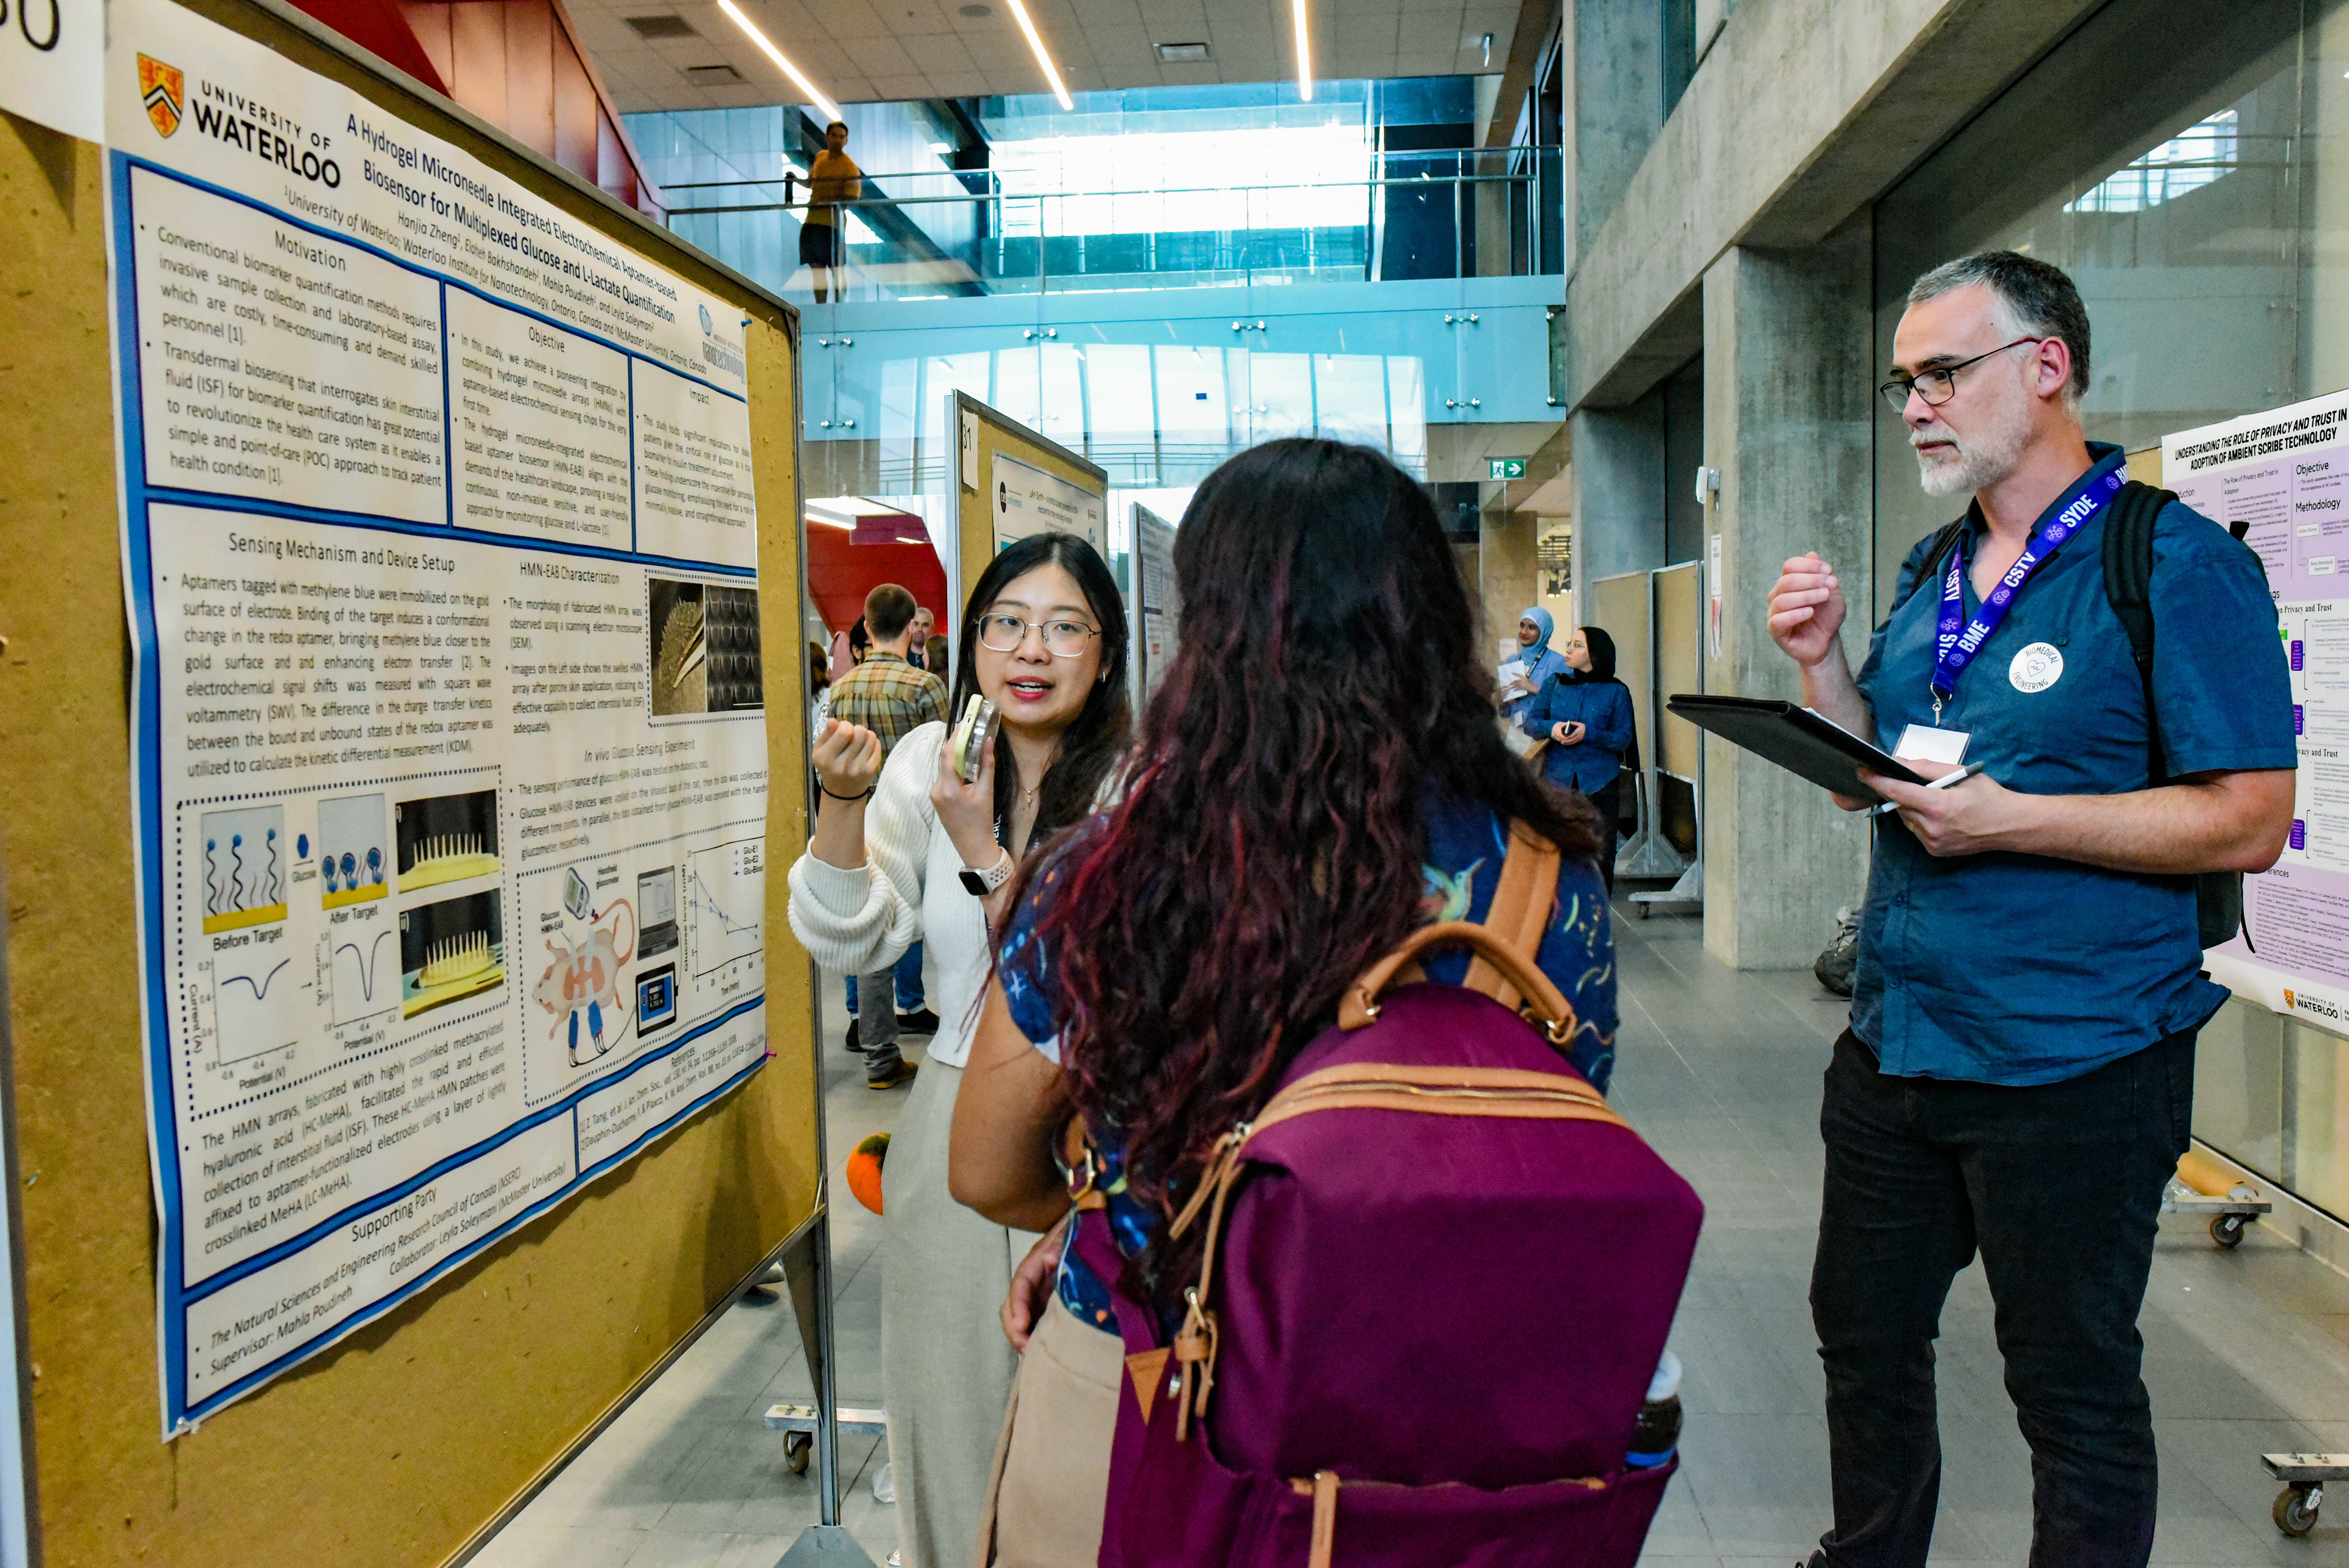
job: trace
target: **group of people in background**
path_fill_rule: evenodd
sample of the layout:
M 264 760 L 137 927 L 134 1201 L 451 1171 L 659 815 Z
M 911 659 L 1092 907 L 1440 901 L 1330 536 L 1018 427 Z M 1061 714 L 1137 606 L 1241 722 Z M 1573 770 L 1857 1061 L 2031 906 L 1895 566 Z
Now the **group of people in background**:
M 1629 688 L 1616 676 L 1617 653 L 1611 635 L 1595 624 L 1576 628 L 1562 648 L 1556 646 L 1556 623 L 1547 609 L 1527 608 L 1517 624 L 1519 656 L 1504 665 L 1499 687 L 1503 717 L 1532 738 L 1534 757 L 1546 780 L 1588 801 L 1601 824 L 1596 857 L 1607 891 L 1612 893 L 1623 772 L 1638 768 L 1634 715 Z
M 822 734 L 837 713 L 842 722 L 864 727 L 878 738 L 885 754 L 915 727 L 944 717 L 946 690 L 943 678 L 948 661 L 945 637 L 935 634 L 935 613 L 897 584 L 883 583 L 867 594 L 864 614 L 834 639 L 836 656 L 846 663 L 837 683 L 822 645 L 810 642 L 811 734 Z M 870 975 L 852 970 L 845 978 L 848 1050 L 865 1058 L 868 1088 L 885 1091 L 908 1082 L 918 1069 L 905 1060 L 896 1042 L 905 1035 L 936 1036 L 940 1020 L 926 1004 L 923 974 L 925 947 L 918 938 L 887 968 Z M 861 1004 L 873 995 L 880 998 L 868 1023 Z
M 1185 1323 L 1165 1355 L 1214 1363 L 1195 1213 L 1219 1185 L 1299 1055 L 1349 1008 L 1375 1024 L 1381 977 L 1419 947 L 1427 980 L 1483 984 L 1420 927 L 1496 913 L 1506 862 L 1546 868 L 1507 889 L 1524 945 L 1454 929 L 1515 968 L 1507 996 L 1551 985 L 1557 1068 L 1603 1092 L 1615 1068 L 1616 979 L 1609 897 L 1622 771 L 1637 758 L 1632 705 L 1606 633 L 1526 610 L 1496 688 L 1479 662 L 1475 605 L 1425 490 L 1371 449 L 1295 438 L 1238 454 L 1199 487 L 1173 549 L 1184 635 L 1139 721 L 1127 707 L 1125 610 L 1100 555 L 1066 534 L 1022 539 L 990 562 L 964 608 L 954 695 L 992 698 L 1003 725 L 974 779 L 952 764 L 939 680 L 911 666 L 913 601 L 899 589 L 867 602 L 867 660 L 840 684 L 812 748 L 823 810 L 790 881 L 792 926 L 820 961 L 877 985 L 916 941 L 931 944 L 944 1014 L 885 1172 L 884 1375 L 905 1565 L 1071 1568 L 1098 1559 L 1127 1359 L 1119 1325 Z M 1877 812 L 1853 1015 L 1823 1079 L 1824 1203 L 1810 1297 L 1824 1364 L 1835 1523 L 1807 1567 L 1926 1562 L 1940 1479 L 1931 1361 L 1951 1276 L 1982 1256 L 2019 1423 L 2033 1451 L 2033 1563 L 2143 1568 L 2152 1546 L 2158 1466 L 2137 1331 L 2163 1183 L 2188 1140 L 2196 1033 L 2227 995 L 2199 971 L 2207 932 L 2240 925 L 2225 879 L 2273 864 L 2293 818 L 2295 763 L 2289 683 L 2260 559 L 2173 496 L 2127 482 L 2121 449 L 2084 439 L 2089 324 L 2072 280 L 2043 261 L 1998 251 L 1935 268 L 1910 291 L 1884 394 L 1907 423 L 1928 494 L 1971 497 L 1966 515 L 1912 551 L 1857 675 L 1843 653 L 1844 584 L 1816 552 L 1790 559 L 1769 595 L 1769 624 L 1815 712 L 1896 752 L 1905 778 L 1859 770 L 1841 807 Z M 1328 1562 L 1340 1473 L 1309 1465 L 1316 1553 Z M 2146 627 L 2120 620 L 2113 562 L 2142 552 Z M 1959 680 L 2011 607 L 2018 662 Z M 2074 679 L 2029 675 L 2023 657 L 2067 643 Z M 1145 1424 L 1163 1371 L 1133 1372 Z

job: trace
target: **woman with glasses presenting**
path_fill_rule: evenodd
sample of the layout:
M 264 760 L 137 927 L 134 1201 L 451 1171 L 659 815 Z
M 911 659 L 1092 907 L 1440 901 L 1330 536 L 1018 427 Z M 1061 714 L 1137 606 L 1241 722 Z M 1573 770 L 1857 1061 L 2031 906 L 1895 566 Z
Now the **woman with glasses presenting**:
M 789 872 L 791 927 L 822 964 L 854 974 L 884 969 L 916 940 L 925 941 L 937 971 L 942 1024 L 893 1139 L 884 1177 L 883 1379 L 904 1560 L 908 1568 L 961 1568 L 978 1528 L 995 1447 L 1018 1365 L 997 1318 L 1015 1265 L 1032 1242 L 953 1202 L 946 1185 L 949 1125 L 989 968 L 990 938 L 1016 865 L 1030 845 L 1084 816 L 1127 738 L 1126 617 L 1114 581 L 1097 552 L 1075 536 L 1050 532 L 1019 540 L 994 557 L 974 588 L 963 614 L 951 710 L 957 721 L 975 692 L 998 705 L 1000 723 L 968 782 L 951 767 L 948 724 L 928 723 L 909 732 L 882 765 L 879 738 L 858 727 L 830 723 L 814 740 L 812 758 L 825 799 L 810 849 Z

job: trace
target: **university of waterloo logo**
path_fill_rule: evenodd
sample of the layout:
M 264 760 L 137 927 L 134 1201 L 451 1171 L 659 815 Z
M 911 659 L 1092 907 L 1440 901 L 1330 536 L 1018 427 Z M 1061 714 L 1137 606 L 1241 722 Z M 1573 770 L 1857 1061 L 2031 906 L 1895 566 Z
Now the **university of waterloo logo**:
M 174 134 L 183 121 L 185 109 L 184 76 L 181 69 L 140 53 L 138 58 L 140 95 L 151 122 L 161 136 L 168 138 Z

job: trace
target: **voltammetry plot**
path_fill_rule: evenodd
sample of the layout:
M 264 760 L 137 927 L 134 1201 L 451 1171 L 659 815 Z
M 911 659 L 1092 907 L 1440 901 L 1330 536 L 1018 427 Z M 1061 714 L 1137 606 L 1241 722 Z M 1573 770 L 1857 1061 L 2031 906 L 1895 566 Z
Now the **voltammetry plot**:
M 398 932 L 386 923 L 379 923 L 376 929 L 333 930 L 326 939 L 329 961 L 327 967 L 331 1021 L 336 1026 L 357 1023 L 398 1008 L 402 998 Z
M 212 961 L 214 1064 L 223 1066 L 295 1047 L 300 1037 L 301 1012 L 293 960 L 278 947 L 219 955 Z

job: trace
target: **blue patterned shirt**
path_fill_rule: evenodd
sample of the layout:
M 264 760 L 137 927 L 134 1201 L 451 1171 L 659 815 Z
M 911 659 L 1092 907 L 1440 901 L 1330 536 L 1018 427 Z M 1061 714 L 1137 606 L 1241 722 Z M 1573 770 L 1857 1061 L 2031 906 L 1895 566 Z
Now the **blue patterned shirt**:
M 1618 1018 L 1610 920 L 1603 883 L 1591 862 L 1562 861 L 1555 910 L 1537 952 L 1537 963 L 1572 1006 L 1578 1027 L 1565 1053 L 1572 1066 L 1602 1092 L 1611 1078 Z M 1437 802 L 1428 813 L 1423 915 L 1427 922 L 1483 919 L 1489 910 L 1507 850 L 1506 824 L 1482 807 Z M 1057 1063 L 1063 1006 L 1049 955 L 1036 931 L 1057 893 L 1060 861 L 1041 868 L 1007 928 L 999 967 L 1011 1018 L 1040 1051 Z M 1096 1181 L 1120 1253 L 1132 1258 L 1145 1247 L 1159 1220 L 1155 1212 L 1128 1194 L 1122 1151 L 1102 1140 Z M 1061 1259 L 1058 1294 L 1082 1322 L 1116 1333 L 1108 1289 L 1069 1249 Z M 1426 955 L 1422 965 L 1431 981 L 1456 985 L 1464 980 L 1471 959 L 1464 950 L 1450 948 Z

